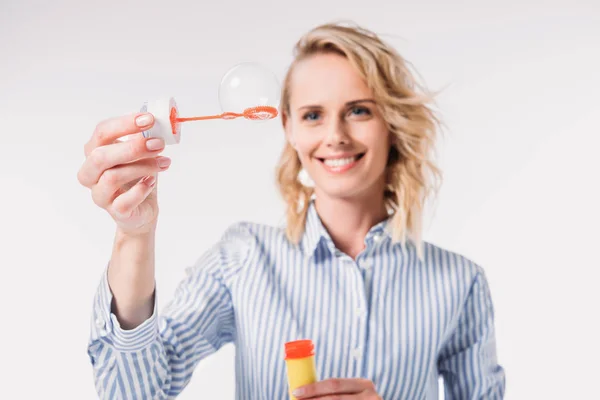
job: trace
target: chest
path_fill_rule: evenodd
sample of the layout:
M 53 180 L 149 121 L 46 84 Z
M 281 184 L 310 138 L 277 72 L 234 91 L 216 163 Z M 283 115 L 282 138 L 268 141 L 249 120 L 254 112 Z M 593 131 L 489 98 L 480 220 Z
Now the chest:
M 315 344 L 315 359 L 319 378 L 342 377 L 364 377 L 372 380 L 384 398 L 402 398 L 422 392 L 435 371 L 437 355 L 451 317 L 443 312 L 436 293 L 444 288 L 436 278 L 432 268 L 420 268 L 399 262 L 392 257 L 380 258 L 373 256 L 354 260 L 342 256 L 328 259 L 320 263 L 311 263 L 301 258 L 264 262 L 247 277 L 247 283 L 232 292 L 237 325 L 238 366 L 246 378 L 276 397 L 287 390 L 283 352 L 285 342 L 300 339 L 311 339 Z

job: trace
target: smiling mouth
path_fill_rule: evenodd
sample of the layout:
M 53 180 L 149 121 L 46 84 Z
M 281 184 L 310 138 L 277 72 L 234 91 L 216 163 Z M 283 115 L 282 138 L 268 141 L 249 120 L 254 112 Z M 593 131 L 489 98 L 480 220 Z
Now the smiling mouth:
M 335 172 L 342 172 L 347 170 L 354 166 L 366 153 L 360 153 L 353 156 L 341 158 L 316 158 L 329 170 Z
M 346 165 L 351 163 L 357 161 L 363 157 L 365 153 L 360 153 L 354 156 L 343 158 L 317 158 L 318 160 L 322 162 L 326 165 L 333 167 L 338 167 Z

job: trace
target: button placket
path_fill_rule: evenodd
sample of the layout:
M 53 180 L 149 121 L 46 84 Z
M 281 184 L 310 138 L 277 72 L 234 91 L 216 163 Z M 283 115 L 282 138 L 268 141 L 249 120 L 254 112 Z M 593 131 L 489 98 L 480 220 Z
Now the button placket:
M 354 362 L 354 374 L 361 374 L 363 366 L 363 353 L 367 334 L 368 324 L 365 317 L 367 314 L 368 301 L 366 297 L 365 284 L 363 274 L 360 265 L 361 261 L 349 259 L 348 263 L 354 280 L 353 290 L 354 294 L 353 298 L 354 306 L 352 318 L 354 319 L 353 324 L 356 328 L 355 335 L 353 339 L 353 346 L 350 355 Z
M 361 341 L 362 345 L 358 345 L 354 350 L 354 358 L 357 363 L 357 367 L 361 368 L 365 368 L 363 357 L 363 352 L 365 351 L 367 332 L 369 328 L 369 322 L 367 317 L 369 312 L 369 308 L 371 303 L 372 281 L 372 269 L 374 264 L 373 253 L 373 247 L 367 252 L 358 261 L 359 269 L 363 285 L 363 306 L 356 309 L 357 318 L 359 318 L 362 329 L 361 334 Z

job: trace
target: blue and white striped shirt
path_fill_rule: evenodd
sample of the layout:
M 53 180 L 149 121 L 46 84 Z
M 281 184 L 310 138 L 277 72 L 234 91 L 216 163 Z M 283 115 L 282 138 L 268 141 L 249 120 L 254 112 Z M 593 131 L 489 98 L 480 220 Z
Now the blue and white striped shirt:
M 174 298 L 159 316 L 155 302 L 153 315 L 134 330 L 123 330 L 111 310 L 111 294 L 105 271 L 94 300 L 91 333 L 88 351 L 93 368 L 97 393 L 104 399 L 165 399 L 177 396 L 190 380 L 197 363 L 231 341 L 236 345 L 236 399 L 288 399 L 284 351 L 284 342 L 305 338 L 312 339 L 315 345 L 317 371 L 320 379 L 358 377 L 371 379 L 383 399 L 438 399 L 438 376 L 444 376 L 445 399 L 503 399 L 505 388 L 505 370 L 497 363 L 492 300 L 483 269 L 465 257 L 424 242 L 424 262 L 419 261 L 414 243 L 392 243 L 385 221 L 373 227 L 365 238 L 366 247 L 355 260 L 337 250 L 311 202 L 302 240 L 297 247 L 287 240 L 284 229 L 253 223 L 233 224 L 218 242 L 201 256 L 178 286 Z

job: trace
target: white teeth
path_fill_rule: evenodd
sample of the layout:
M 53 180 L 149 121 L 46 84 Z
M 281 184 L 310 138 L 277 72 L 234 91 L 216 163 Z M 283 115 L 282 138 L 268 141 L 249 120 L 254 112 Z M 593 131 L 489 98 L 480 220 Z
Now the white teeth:
M 353 162 L 356 160 L 356 157 L 347 157 L 349 158 L 333 159 L 325 159 L 324 162 L 327 166 L 334 167 L 339 167 L 344 166 Z

